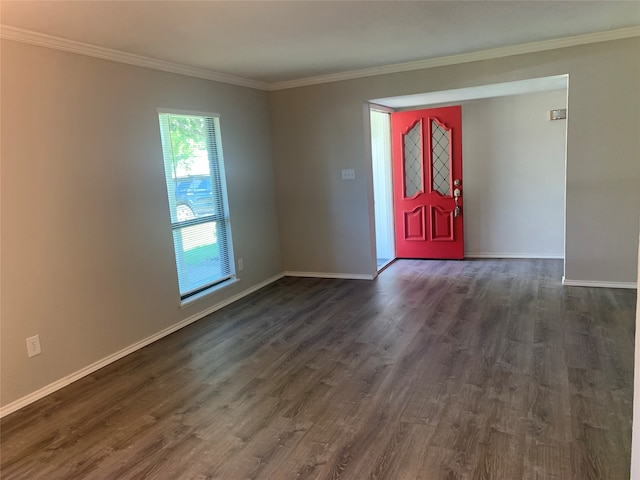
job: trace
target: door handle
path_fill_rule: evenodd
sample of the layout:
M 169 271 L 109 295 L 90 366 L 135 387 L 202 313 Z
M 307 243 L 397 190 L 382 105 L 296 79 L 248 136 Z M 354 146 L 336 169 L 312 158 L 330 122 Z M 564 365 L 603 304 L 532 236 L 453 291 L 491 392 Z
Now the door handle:
M 453 195 L 455 203 L 454 213 L 454 217 L 458 217 L 461 213 L 461 209 L 458 203 L 461 195 L 461 191 L 460 188 L 455 188 L 453 192 Z M 457 183 L 459 186 L 459 180 L 454 181 L 454 186 Z

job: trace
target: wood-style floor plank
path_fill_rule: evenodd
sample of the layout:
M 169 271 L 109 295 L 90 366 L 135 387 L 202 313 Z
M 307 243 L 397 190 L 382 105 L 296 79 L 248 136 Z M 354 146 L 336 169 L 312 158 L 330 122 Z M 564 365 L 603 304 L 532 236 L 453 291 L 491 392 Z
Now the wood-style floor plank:
M 636 291 L 561 286 L 562 262 L 551 260 L 402 261 L 390 265 L 375 281 L 285 278 L 3 419 L 0 424 L 0 472 L 3 479 L 243 479 L 512 480 L 624 480 L 629 479 Z

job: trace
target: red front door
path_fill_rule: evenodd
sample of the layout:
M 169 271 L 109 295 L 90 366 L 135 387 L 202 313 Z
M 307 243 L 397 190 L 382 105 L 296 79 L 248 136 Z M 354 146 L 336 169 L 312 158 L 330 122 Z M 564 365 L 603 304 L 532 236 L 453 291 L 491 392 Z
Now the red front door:
M 391 114 L 394 205 L 394 218 L 396 242 L 396 256 L 402 258 L 439 259 L 463 259 L 464 252 L 462 206 L 462 169 L 461 106 L 455 106 L 416 111 L 399 112 Z

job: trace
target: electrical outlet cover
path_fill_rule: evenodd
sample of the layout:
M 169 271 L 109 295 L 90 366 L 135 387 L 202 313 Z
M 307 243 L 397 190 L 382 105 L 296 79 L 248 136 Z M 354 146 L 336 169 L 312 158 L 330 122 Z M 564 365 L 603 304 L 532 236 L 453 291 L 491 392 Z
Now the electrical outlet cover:
M 41 348 L 40 344 L 39 335 L 35 335 L 26 339 L 27 348 L 28 356 L 31 357 L 41 354 Z
M 355 180 L 355 169 L 342 169 L 342 180 Z

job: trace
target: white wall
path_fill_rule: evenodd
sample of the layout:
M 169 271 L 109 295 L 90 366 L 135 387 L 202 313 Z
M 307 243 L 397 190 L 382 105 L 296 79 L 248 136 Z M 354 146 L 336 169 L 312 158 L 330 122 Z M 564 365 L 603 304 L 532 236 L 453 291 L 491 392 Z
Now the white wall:
M 371 250 L 375 236 L 370 181 L 366 175 L 360 175 L 355 182 L 340 181 L 340 168 L 355 168 L 358 173 L 371 167 L 364 134 L 366 117 L 362 107 L 368 100 L 558 75 L 569 74 L 566 207 L 566 278 L 570 280 L 635 283 L 637 278 L 637 242 L 639 226 L 640 195 L 640 37 L 494 59 L 270 92 L 270 109 L 284 270 L 315 272 L 331 272 L 372 275 Z
M 1 128 L 2 145 L 1 272 L 2 276 L 1 401 L 4 406 L 154 334 L 172 326 L 282 272 L 269 129 L 267 93 L 8 41 L 2 41 Z M 237 285 L 181 310 L 180 306 L 157 113 L 158 107 L 219 113 L 235 254 L 245 260 Z M 28 359 L 26 352 L 25 337 L 40 334 L 42 355 Z
M 564 257 L 564 209 L 566 130 L 566 120 L 549 121 L 549 110 L 566 107 L 567 90 L 562 90 L 488 99 L 464 103 L 462 108 L 465 256 L 559 258 Z

